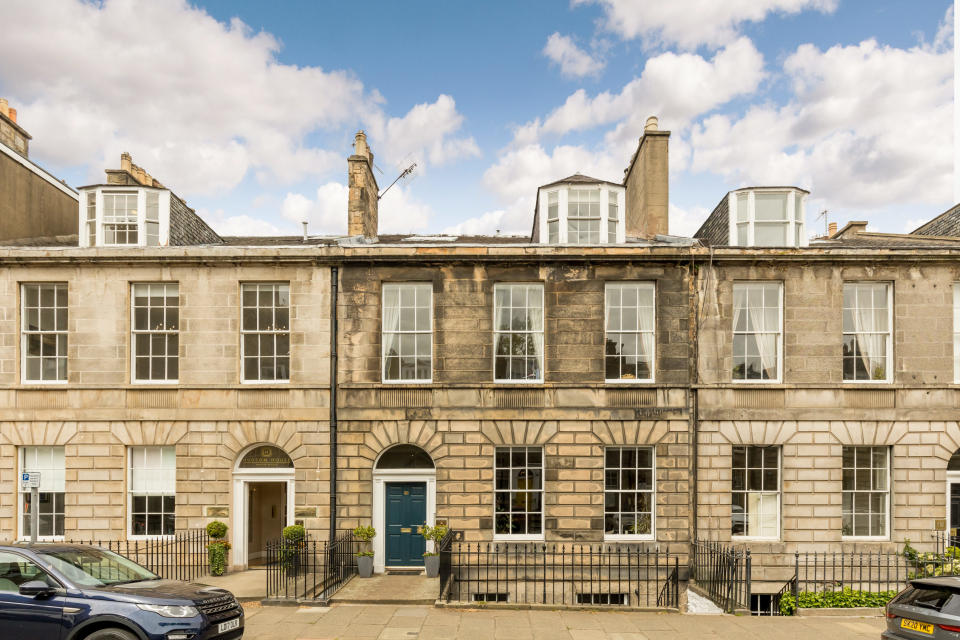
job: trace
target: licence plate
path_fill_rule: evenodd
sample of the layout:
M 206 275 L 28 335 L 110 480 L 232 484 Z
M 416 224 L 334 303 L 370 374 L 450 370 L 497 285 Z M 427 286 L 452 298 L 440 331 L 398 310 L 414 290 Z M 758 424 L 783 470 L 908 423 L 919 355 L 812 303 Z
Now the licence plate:
M 218 633 L 223 633 L 240 627 L 240 617 L 234 619 L 218 624 Z
M 901 628 L 932 635 L 934 632 L 934 625 L 904 618 L 901 618 Z

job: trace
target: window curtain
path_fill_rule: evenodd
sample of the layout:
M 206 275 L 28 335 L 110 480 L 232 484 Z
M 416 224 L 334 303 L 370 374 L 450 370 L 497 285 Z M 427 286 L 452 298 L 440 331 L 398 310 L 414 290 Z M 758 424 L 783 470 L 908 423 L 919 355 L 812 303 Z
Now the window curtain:
M 395 332 L 399 330 L 400 314 L 400 310 L 399 305 L 393 306 L 385 304 L 383 314 L 383 338 L 385 342 L 384 354 L 390 356 L 395 356 L 399 355 L 399 337 Z
M 867 372 L 868 379 L 877 379 L 875 374 L 879 368 L 881 379 L 886 377 L 886 367 L 884 349 L 885 336 L 881 333 L 880 318 L 879 314 L 886 313 L 886 309 L 874 309 L 869 305 L 863 305 L 862 300 L 864 290 L 857 290 L 857 306 L 853 315 L 856 338 L 856 344 L 859 350 L 861 360 Z
M 752 336 L 756 344 L 760 359 L 762 371 L 766 373 L 766 377 L 772 379 L 777 378 L 777 334 L 760 333 L 772 329 L 766 326 L 763 306 L 751 304 L 748 308 L 750 330 L 754 332 Z

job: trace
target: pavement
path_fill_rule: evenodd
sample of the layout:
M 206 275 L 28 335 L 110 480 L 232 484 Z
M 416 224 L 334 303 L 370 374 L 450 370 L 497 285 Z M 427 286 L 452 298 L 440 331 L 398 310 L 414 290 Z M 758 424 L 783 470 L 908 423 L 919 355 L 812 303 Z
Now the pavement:
M 208 575 L 197 579 L 196 583 L 224 588 L 230 591 L 241 602 L 253 600 L 259 601 L 266 597 L 266 569 L 251 569 L 245 571 L 233 572 L 217 577 Z
M 262 606 L 258 603 L 246 603 L 246 631 L 243 637 L 258 640 L 519 640 L 657 640 L 661 639 L 756 640 L 773 640 L 781 638 L 792 640 L 877 640 L 886 623 L 882 617 L 865 618 L 847 617 L 802 618 L 759 617 L 720 615 L 686 615 L 675 613 L 648 613 L 605 611 L 470 609 L 437 608 L 425 605 L 371 605 L 345 604 L 323 607 Z
M 430 578 L 420 575 L 396 575 L 376 574 L 369 578 L 353 577 L 332 598 L 332 603 L 377 604 L 432 604 L 436 601 L 439 591 L 439 578 Z

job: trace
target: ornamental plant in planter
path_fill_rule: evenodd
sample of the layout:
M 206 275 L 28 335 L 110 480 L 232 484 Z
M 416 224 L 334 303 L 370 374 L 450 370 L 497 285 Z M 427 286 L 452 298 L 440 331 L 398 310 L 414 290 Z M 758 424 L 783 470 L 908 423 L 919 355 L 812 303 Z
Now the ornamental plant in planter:
M 211 521 L 206 527 L 206 531 L 210 539 L 208 546 L 208 558 L 210 573 L 213 576 L 223 576 L 227 561 L 227 553 L 231 547 L 230 543 L 224 539 L 227 533 L 228 529 L 227 525 L 219 521 Z
M 306 536 L 304 527 L 300 525 L 293 525 L 285 527 L 282 531 L 282 542 L 280 550 L 279 559 L 282 568 L 287 575 L 292 576 L 298 575 L 301 562 L 301 552 L 303 551 L 305 538 Z
M 431 526 L 424 524 L 421 528 L 421 534 L 425 540 L 434 542 L 433 551 L 428 551 L 423 554 L 426 573 L 427 577 L 433 578 L 438 576 L 439 572 L 439 545 L 448 532 L 448 527 L 444 525 Z
M 357 559 L 358 571 L 361 578 L 367 578 L 372 577 L 374 553 L 372 550 L 363 550 L 356 553 Z M 353 536 L 365 544 L 362 546 L 367 546 L 376 535 L 376 529 L 372 526 L 364 526 L 360 525 L 353 530 Z

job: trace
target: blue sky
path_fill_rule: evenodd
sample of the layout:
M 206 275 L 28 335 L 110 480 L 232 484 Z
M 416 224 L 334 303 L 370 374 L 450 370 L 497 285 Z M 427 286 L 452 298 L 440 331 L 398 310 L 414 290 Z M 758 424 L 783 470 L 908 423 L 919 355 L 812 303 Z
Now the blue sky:
M 620 178 L 647 116 L 655 113 L 671 132 L 671 231 L 690 234 L 727 190 L 750 184 L 795 184 L 811 189 L 807 229 L 822 208 L 837 222 L 866 218 L 875 229 L 900 232 L 946 209 L 952 197 L 952 3 L 947 0 L 898 1 L 830 0 L 577 0 L 565 2 L 168 2 L 51 0 L 43 3 L 15 0 L 4 8 L 20 29 L 8 41 L 0 71 L 0 95 L 7 97 L 34 138 L 31 157 L 74 185 L 99 181 L 103 168 L 115 168 L 121 150 L 183 197 L 222 233 L 298 233 L 300 219 L 309 219 L 312 233 L 340 233 L 345 227 L 346 158 L 356 129 L 367 129 L 385 187 L 410 160 L 419 163 L 415 178 L 395 189 L 381 202 L 381 228 L 388 231 L 526 232 L 536 186 L 577 171 L 614 181 Z

